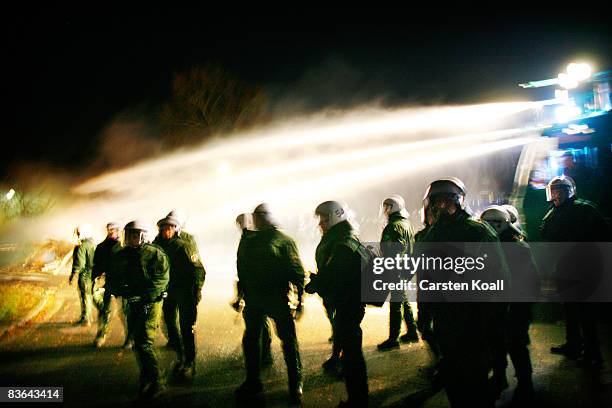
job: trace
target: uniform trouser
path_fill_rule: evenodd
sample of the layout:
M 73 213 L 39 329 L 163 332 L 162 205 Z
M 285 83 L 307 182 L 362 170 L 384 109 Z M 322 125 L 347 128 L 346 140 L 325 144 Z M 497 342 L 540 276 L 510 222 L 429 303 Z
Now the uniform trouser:
M 507 342 L 508 352 L 512 361 L 517 379 L 519 384 L 531 382 L 532 368 L 528 346 L 530 344 L 529 333 L 529 329 L 532 317 L 532 303 L 511 303 L 509 307 L 507 331 Z
M 97 337 L 104 337 L 107 335 L 110 328 L 110 323 L 112 312 L 112 300 L 113 296 L 107 289 L 104 293 L 102 301 L 99 307 L 98 328 Z M 128 329 L 127 321 L 128 319 L 128 309 L 127 301 L 123 298 L 115 297 L 121 304 L 122 313 L 121 314 L 121 319 L 124 329 L 126 337 L 126 341 L 132 340 L 132 336 Z
M 128 323 L 128 327 L 134 338 L 134 350 L 140 369 L 140 380 L 141 386 L 150 383 L 161 383 L 161 372 L 157 355 L 154 344 L 157 329 L 160 322 L 162 311 L 162 301 L 157 301 L 148 303 L 142 302 L 129 303 Z
M 100 313 L 101 313 L 104 307 L 104 294 L 107 290 L 100 291 L 98 287 L 98 279 L 96 278 L 97 279 L 92 279 L 92 300 L 93 304 Z
M 590 303 L 571 302 L 565 303 L 566 321 L 566 342 L 569 347 L 577 350 L 584 349 L 584 354 L 590 358 L 601 358 L 601 354 L 598 336 L 597 325 L 597 303 Z
M 168 339 L 175 345 L 179 362 L 189 365 L 194 363 L 196 355 L 195 336 L 195 328 L 197 317 L 197 310 L 198 300 L 193 293 L 182 293 L 168 293 L 168 297 L 164 300 L 163 309 L 164 318 L 168 332 Z M 177 323 L 177 313 L 178 315 L 178 326 Z
M 276 327 L 277 334 L 281 341 L 285 361 L 287 367 L 289 387 L 293 389 L 302 383 L 302 367 L 297 339 L 294 319 L 288 306 L 270 308 L 257 305 L 249 305 L 248 302 L 243 311 L 243 316 L 245 323 L 245 331 L 243 337 L 243 349 L 247 374 L 246 382 L 260 383 L 261 357 L 261 351 L 260 347 L 261 343 L 262 331 L 267 317 L 272 319 Z
M 178 319 L 177 302 L 166 298 L 163 302 L 163 318 L 164 324 L 162 325 L 162 329 L 163 333 L 168 340 L 168 344 L 174 347 L 178 347 L 180 344 L 180 336 L 178 336 L 179 331 L 178 327 L 179 327 Z
M 492 303 L 488 306 L 491 308 L 491 317 L 488 326 L 487 334 L 488 338 L 492 361 L 492 366 L 494 375 L 505 376 L 505 372 L 507 367 L 507 356 L 508 352 L 507 345 L 507 337 L 506 337 L 508 321 L 508 303 Z
M 432 352 L 435 357 L 439 357 L 440 354 L 438 345 L 435 337 L 435 333 L 433 329 L 433 319 L 430 304 L 427 302 L 418 302 L 418 313 L 416 326 L 421 335 L 423 339 L 429 346 Z
M 270 323 L 268 318 L 263 320 L 263 325 L 261 337 L 261 353 L 262 359 L 270 354 L 271 354 L 271 344 L 272 340 L 271 335 L 271 328 Z
M 396 340 L 400 337 L 402 317 L 406 325 L 408 333 L 416 333 L 416 328 L 410 304 L 403 295 L 394 299 L 393 291 L 391 299 L 389 303 L 389 339 Z
M 443 376 L 443 382 L 451 407 L 456 408 L 493 407 L 494 403 L 487 390 L 489 364 L 489 353 L 486 335 L 489 316 L 485 309 L 491 304 L 463 303 L 440 303 L 432 305 L 433 309 L 434 328 L 442 356 L 441 365 L 441 372 Z
M 356 305 L 337 305 L 334 323 L 334 331 L 335 341 L 337 341 L 342 352 L 341 358 L 344 372 L 345 382 L 348 398 L 348 403 L 358 406 L 367 406 L 368 402 L 368 387 L 367 370 L 362 348 L 362 331 L 360 325 L 365 313 L 365 309 L 363 305 L 360 304 Z
M 83 274 L 79 274 L 78 279 L 78 286 L 80 298 L 81 312 L 80 319 L 90 321 L 92 316 L 92 279 L 90 275 Z
M 327 317 L 330 323 L 332 331 L 332 356 L 339 358 L 341 352 L 341 348 L 339 344 L 336 340 L 335 331 L 335 324 L 336 308 L 334 304 L 328 300 L 323 299 L 323 305 L 325 309 Z

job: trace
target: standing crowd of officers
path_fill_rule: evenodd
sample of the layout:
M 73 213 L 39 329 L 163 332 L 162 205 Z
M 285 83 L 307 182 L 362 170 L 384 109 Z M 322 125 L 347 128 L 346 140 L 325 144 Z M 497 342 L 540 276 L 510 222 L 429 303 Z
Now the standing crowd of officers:
M 119 243 L 119 227 L 114 223 L 107 224 L 107 238 L 94 249 L 89 227 L 76 229 L 81 243 L 75 247 L 70 282 L 78 274 L 82 310 L 79 325 L 91 325 L 92 289 L 94 280 L 104 279 L 103 296 L 93 296 L 95 304 L 99 311 L 98 330 L 94 343 L 97 348 L 103 345 L 109 329 L 112 298 L 120 298 L 126 326 L 126 336 L 124 347 L 134 349 L 140 368 L 139 399 L 151 399 L 164 389 L 165 383 L 154 346 L 157 331 L 163 314 L 169 346 L 176 351 L 177 357 L 172 373 L 174 380 L 188 382 L 192 381 L 195 374 L 196 350 L 195 328 L 197 317 L 197 307 L 200 300 L 206 272 L 200 260 L 198 249 L 193 237 L 182 229 L 182 221 L 173 210 L 157 223 L 159 232 L 152 244 L 146 241 L 147 226 L 139 221 L 131 221 L 124 228 L 124 244 Z
M 347 206 L 338 201 L 326 201 L 317 206 L 315 212 L 322 237 L 315 252 L 317 271 L 306 275 L 294 240 L 283 232 L 267 204 L 259 204 L 252 213 L 240 215 L 236 221 L 241 237 L 237 252 L 237 298 L 231 305 L 244 316 L 245 328 L 243 339 L 246 379 L 236 391 L 237 399 L 248 402 L 263 392 L 261 368 L 272 363 L 270 321 L 276 328 L 287 368 L 290 404 L 300 404 L 303 396 L 303 375 L 295 322 L 302 314 L 304 292 L 320 295 L 332 328 L 332 354 L 322 367 L 345 380 L 347 398 L 340 406 L 368 406 L 368 378 L 362 347 L 361 323 L 366 312 L 361 293 L 362 266 L 368 255 L 351 220 Z M 91 302 L 100 310 L 95 346 L 102 347 L 108 332 L 112 297 L 119 299 L 127 327 L 124 348 L 133 347 L 141 370 L 139 399 L 154 398 L 165 387 L 154 346 L 155 335 L 163 313 L 169 346 L 176 350 L 177 360 L 171 373 L 174 379 L 190 382 L 195 374 L 196 351 L 195 326 L 205 273 L 194 237 L 184 231 L 182 220 L 174 210 L 157 223 L 159 232 L 151 244 L 145 241 L 146 227 L 138 221 L 129 222 L 124 228 L 124 244 L 119 243 L 119 225 L 109 222 L 105 241 L 94 247 L 90 227 L 76 228 L 81 243 L 74 248 L 71 282 L 77 276 L 82 312 L 78 324 L 91 325 Z M 444 388 L 452 407 L 491 407 L 508 384 L 506 376 L 507 354 L 512 361 L 518 382 L 512 399 L 520 404 L 533 400 L 532 368 L 528 348 L 532 303 L 438 302 L 418 301 L 418 314 L 416 324 L 407 297 L 395 294 L 390 298 L 389 337 L 377 347 L 381 351 L 396 349 L 400 344 L 419 341 L 419 333 L 433 354 L 432 381 Z M 402 196 L 394 195 L 383 201 L 383 208 L 387 221 L 380 242 L 400 244 L 406 254 L 417 250 L 420 243 L 487 242 L 497 246 L 506 261 L 499 266 L 514 280 L 537 278 L 538 272 L 515 208 L 508 205 L 487 207 L 477 219 L 472 218 L 465 203 L 466 188 L 458 178 L 445 178 L 432 182 L 425 193 L 422 210 L 424 228 L 414 235 Z M 595 242 L 590 234 L 606 223 L 594 205 L 576 197 L 575 181 L 565 175 L 554 178 L 547 186 L 547 198 L 552 204 L 542 223 L 542 237 L 549 242 Z M 550 348 L 552 352 L 578 359 L 584 364 L 597 368 L 603 365 L 591 306 L 585 303 L 567 303 L 566 344 Z M 103 294 L 93 289 L 93 281 L 104 282 Z M 400 336 L 403 320 L 407 332 Z

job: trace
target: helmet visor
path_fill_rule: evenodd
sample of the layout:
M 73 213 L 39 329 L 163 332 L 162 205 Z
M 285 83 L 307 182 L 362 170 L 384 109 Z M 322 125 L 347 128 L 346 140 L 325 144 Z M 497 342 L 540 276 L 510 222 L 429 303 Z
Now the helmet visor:
M 549 183 L 546 188 L 546 200 L 549 202 L 553 201 L 554 197 L 558 194 L 561 193 L 566 195 L 566 199 L 567 198 L 573 197 L 572 190 L 569 186 L 562 184 L 555 184 Z
M 146 231 L 137 229 L 125 229 L 124 232 L 124 242 L 126 246 L 137 247 L 143 244 L 146 240 Z

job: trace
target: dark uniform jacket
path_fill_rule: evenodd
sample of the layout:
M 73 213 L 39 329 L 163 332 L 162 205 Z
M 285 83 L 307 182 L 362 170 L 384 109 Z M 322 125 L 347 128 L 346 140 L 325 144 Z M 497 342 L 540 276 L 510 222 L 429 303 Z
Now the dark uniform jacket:
M 545 248 L 548 258 L 546 264 L 553 267 L 551 276 L 555 283 L 561 300 L 568 301 L 584 301 L 595 291 L 601 280 L 604 272 L 603 257 L 600 246 L 591 243 L 596 242 L 605 242 L 610 240 L 609 227 L 595 205 L 585 200 L 573 198 L 568 199 L 559 207 L 552 206 L 543 219 L 541 227 L 541 234 L 544 241 L 560 244 L 548 244 Z
M 383 256 L 394 256 L 396 252 L 392 247 L 384 245 L 386 243 L 398 243 L 403 249 L 403 253 L 410 254 L 414 240 L 414 236 L 412 228 L 408 219 L 399 212 L 390 214 L 388 222 L 383 231 L 381 237 L 381 252 Z
M 540 293 L 540 278 L 538 268 L 533 256 L 529 243 L 522 237 L 518 235 L 511 229 L 508 229 L 499 235 L 502 246 L 508 265 L 511 276 L 512 286 L 512 301 L 517 302 L 536 302 Z
M 318 273 L 312 276 L 311 292 L 317 292 L 326 301 L 338 307 L 345 306 L 361 306 L 361 268 L 362 258 L 359 252 L 361 244 L 355 231 L 348 221 L 343 221 L 330 228 L 328 232 L 324 234 L 316 250 L 315 255 Z
M 146 302 L 161 300 L 163 293 L 167 290 L 170 277 L 170 264 L 167 256 L 162 249 L 155 245 L 146 243 L 137 248 L 127 246 L 122 248 L 112 256 L 111 269 L 117 276 L 117 286 L 116 295 L 128 298 L 139 298 Z
M 470 397 L 476 400 L 482 399 L 482 394 L 486 388 L 487 374 L 490 362 L 488 336 L 498 318 L 497 312 L 504 303 L 495 303 L 475 301 L 448 301 L 447 295 L 441 296 L 432 296 L 419 290 L 419 300 L 434 301 L 427 304 L 427 309 L 431 310 L 435 335 L 443 357 L 445 373 L 448 377 L 447 390 L 453 389 L 453 393 L 469 384 Z M 436 251 L 441 245 L 444 252 L 449 246 L 451 252 L 463 246 L 478 251 L 478 244 L 483 243 L 482 249 L 488 252 L 487 264 L 495 258 L 497 262 L 489 264 L 492 273 L 497 273 L 504 277 L 508 277 L 508 268 L 496 233 L 489 225 L 472 219 L 464 210 L 458 210 L 452 215 L 444 215 L 420 235 L 416 247 L 415 255 L 416 257 L 424 246 L 426 253 L 430 247 L 432 252 L 431 256 L 437 256 Z M 444 281 L 444 275 L 436 271 L 428 275 L 423 274 L 430 281 Z M 469 279 L 480 278 L 478 272 L 472 274 L 465 272 L 464 276 Z M 437 275 L 442 275 L 442 279 L 437 279 Z M 452 245 L 447 245 L 443 243 L 457 243 Z M 460 252 L 454 255 L 461 256 Z
M 103 241 L 97 245 L 94 253 L 93 267 L 93 271 L 92 276 L 95 279 L 103 274 L 108 272 L 110 264 L 110 259 L 113 251 L 115 251 L 119 249 L 120 244 L 118 240 L 108 237 Z
M 293 239 L 276 228 L 271 227 L 257 232 L 248 238 L 243 237 L 238 249 L 237 260 L 238 285 L 243 294 L 247 305 L 255 305 L 263 307 L 288 307 L 290 284 L 294 286 L 300 300 L 303 294 L 305 274 L 296 245 Z
M 610 240 L 609 229 L 605 220 L 593 203 L 581 199 L 577 199 L 573 197 L 565 201 L 561 206 L 557 207 L 552 206 L 543 218 L 541 228 L 541 234 L 544 240 L 548 242 L 606 242 Z
M 465 272 L 467 277 L 493 282 L 497 279 L 504 279 L 504 290 L 510 290 L 511 284 L 509 269 L 496 233 L 488 224 L 470 218 L 469 214 L 463 210 L 459 210 L 452 215 L 442 215 L 438 221 L 424 230 L 419 235 L 419 242 L 416 246 L 415 256 L 419 256 L 421 251 L 425 251 L 428 256 L 457 257 L 467 256 L 478 257 L 488 255 L 485 262 L 486 268 L 482 271 L 475 271 Z M 455 271 L 420 271 L 418 279 L 426 279 L 436 282 L 443 282 L 456 277 Z M 444 299 L 429 299 L 429 301 L 444 301 Z M 419 299 L 424 300 L 423 296 L 419 292 Z
M 415 245 L 419 242 L 421 242 L 423 238 L 426 234 L 429 227 L 429 225 L 425 225 L 425 227 L 414 235 L 414 239 Z
M 182 293 L 192 293 L 197 295 L 200 292 L 205 280 L 206 273 L 200 259 L 197 247 L 193 239 L 185 238 L 182 233 L 167 240 L 158 235 L 153 242 L 164 250 L 170 261 L 170 281 L 168 289 L 169 294 Z
M 258 232 L 259 231 L 252 231 L 247 229 L 243 229 L 241 235 L 237 251 L 237 257 L 236 255 L 237 269 L 240 262 L 248 263 L 248 259 L 241 261 L 239 258 L 242 256 L 248 255 L 248 250 L 249 240 L 253 239 Z M 237 294 L 238 298 L 244 298 L 244 293 L 239 280 L 236 284 Z

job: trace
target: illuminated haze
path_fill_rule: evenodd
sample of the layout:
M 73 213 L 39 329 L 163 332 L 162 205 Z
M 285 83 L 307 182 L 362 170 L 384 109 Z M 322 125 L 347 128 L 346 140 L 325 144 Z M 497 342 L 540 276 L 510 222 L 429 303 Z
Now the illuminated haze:
M 260 202 L 270 203 L 283 229 L 297 240 L 305 266 L 312 271 L 314 267 L 314 250 L 319 239 L 313 212 L 317 204 L 330 199 L 346 201 L 354 212 L 364 240 L 377 240 L 382 227 L 379 211 L 380 202 L 387 196 L 398 193 L 403 195 L 411 212 L 417 211 L 425 188 L 434 177 L 457 176 L 463 179 L 468 187 L 478 185 L 483 167 L 510 165 L 523 145 L 530 143 L 539 135 L 538 129 L 526 127 L 525 117 L 537 106 L 533 101 L 462 106 L 392 109 L 364 108 L 331 115 L 320 114 L 287 121 L 226 138 L 213 140 L 199 147 L 138 164 L 132 167 L 99 175 L 73 187 L 76 199 L 73 203 L 31 223 L 21 230 L 32 232 L 28 239 L 69 238 L 76 225 L 87 222 L 93 225 L 99 241 L 104 238 L 104 226 L 109 220 L 124 224 L 137 217 L 151 225 L 150 239 L 157 233 L 155 223 L 172 209 L 178 209 L 186 219 L 186 230 L 196 235 L 207 272 L 207 290 L 231 291 L 235 273 L 235 252 L 239 237 L 234 221 L 238 214 L 251 211 Z

